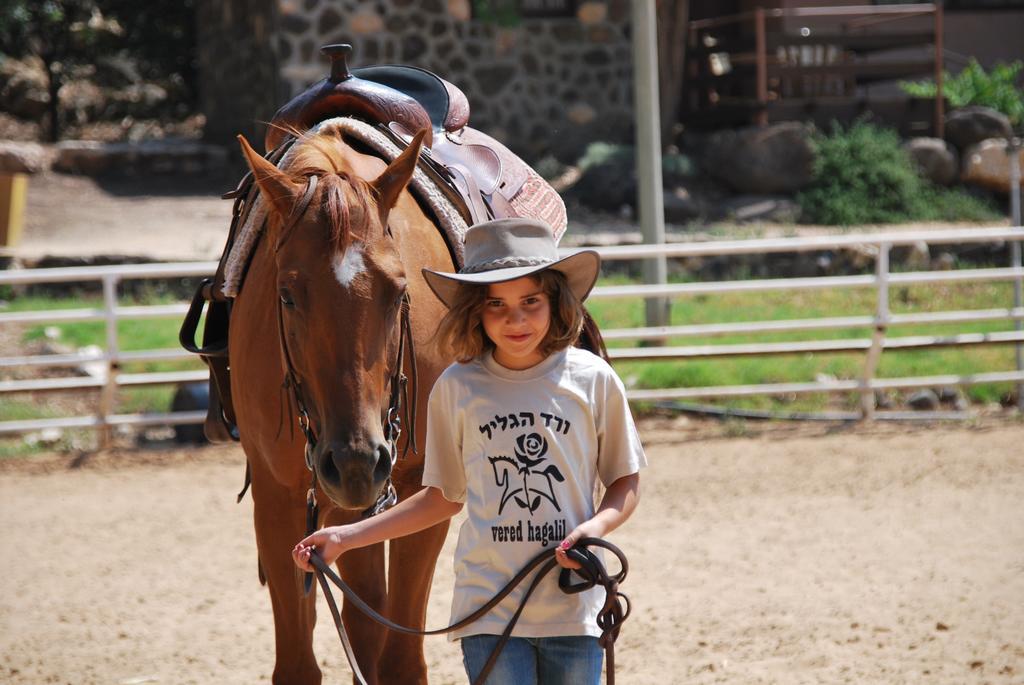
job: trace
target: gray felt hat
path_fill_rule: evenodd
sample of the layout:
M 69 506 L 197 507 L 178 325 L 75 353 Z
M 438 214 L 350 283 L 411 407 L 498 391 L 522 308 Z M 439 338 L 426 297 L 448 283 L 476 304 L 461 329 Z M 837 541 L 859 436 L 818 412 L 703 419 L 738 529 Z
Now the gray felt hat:
M 464 267 L 457 273 L 446 273 L 423 269 L 423 274 L 429 286 L 443 303 L 450 307 L 460 284 L 488 284 L 510 281 L 548 269 L 554 269 L 565 275 L 570 288 L 581 302 L 585 299 L 595 284 L 600 268 L 600 258 L 594 250 L 584 250 L 560 259 L 552 230 L 545 222 L 524 218 L 504 218 L 477 224 L 467 230 L 464 241 Z

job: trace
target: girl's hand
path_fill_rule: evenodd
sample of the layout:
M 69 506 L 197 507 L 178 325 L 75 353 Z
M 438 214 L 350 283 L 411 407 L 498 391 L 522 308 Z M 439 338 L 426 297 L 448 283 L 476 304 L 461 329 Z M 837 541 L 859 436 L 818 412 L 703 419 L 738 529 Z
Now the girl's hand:
M 300 569 L 307 572 L 313 572 L 314 569 L 310 562 L 310 555 L 315 549 L 328 565 L 332 564 L 350 547 L 346 544 L 349 536 L 347 526 L 333 526 L 317 531 L 300 541 L 292 550 L 293 561 Z
M 601 537 L 603 532 L 596 530 L 597 524 L 591 519 L 578 526 L 560 543 L 555 552 L 555 558 L 560 567 L 573 570 L 581 568 L 580 564 L 572 560 L 567 556 L 566 551 L 570 549 L 580 540 L 586 537 Z
M 576 527 L 562 542 L 556 550 L 555 558 L 559 565 L 568 569 L 579 569 L 580 565 L 567 557 L 566 551 L 571 548 L 581 539 L 586 537 L 601 538 L 614 530 L 629 518 L 636 506 L 639 498 L 639 475 L 635 473 L 617 479 L 608 486 L 597 512 L 592 518 Z

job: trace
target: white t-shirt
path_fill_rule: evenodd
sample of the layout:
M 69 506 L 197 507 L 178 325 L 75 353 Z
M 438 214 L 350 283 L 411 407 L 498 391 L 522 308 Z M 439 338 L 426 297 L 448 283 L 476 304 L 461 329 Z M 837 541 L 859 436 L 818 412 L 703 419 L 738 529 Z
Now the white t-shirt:
M 647 465 L 620 379 L 602 358 L 572 346 L 556 353 L 528 370 L 510 370 L 498 364 L 488 352 L 470 362 L 447 367 L 430 394 L 423 485 L 439 488 L 449 501 L 464 503 L 469 517 L 461 526 L 454 562 L 455 581 L 451 621 L 459 620 L 484 604 L 539 552 L 559 543 L 571 530 L 595 514 L 594 491 L 598 478 L 605 486 Z M 513 636 L 539 637 L 601 634 L 594 620 L 604 600 L 601 587 L 570 596 L 558 589 L 556 568 L 535 591 L 514 630 Z M 529 584 L 525 582 L 482 619 L 450 635 L 451 639 L 477 634 L 501 634 Z

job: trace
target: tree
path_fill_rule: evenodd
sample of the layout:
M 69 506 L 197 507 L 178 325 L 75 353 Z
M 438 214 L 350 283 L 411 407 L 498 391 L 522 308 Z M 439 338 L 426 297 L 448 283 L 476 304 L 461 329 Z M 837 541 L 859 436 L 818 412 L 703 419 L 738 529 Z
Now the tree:
M 104 39 L 105 53 L 122 53 L 129 57 L 142 79 L 160 84 L 173 92 L 173 100 L 190 110 L 196 105 L 198 98 L 196 0 L 148 0 L 144 3 L 137 0 L 95 0 L 104 16 L 116 21 L 123 31 L 115 40 Z
M 75 65 L 88 62 L 95 53 L 95 47 L 103 35 L 120 32 L 117 23 L 105 19 L 95 0 L 5 0 L 0 6 L 0 52 L 11 57 L 37 56 L 42 62 L 46 73 L 49 100 L 48 111 L 48 139 L 54 142 L 60 138 L 59 91 L 64 80 Z

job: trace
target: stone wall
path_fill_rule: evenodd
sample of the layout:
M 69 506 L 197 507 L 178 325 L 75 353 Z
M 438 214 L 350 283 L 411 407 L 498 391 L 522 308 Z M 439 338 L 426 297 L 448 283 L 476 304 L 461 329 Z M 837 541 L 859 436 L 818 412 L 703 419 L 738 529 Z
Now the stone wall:
M 628 0 L 578 1 L 575 18 L 523 19 L 513 26 L 502 26 L 471 18 L 471 0 L 276 0 L 277 18 L 273 49 L 277 57 L 282 96 L 292 96 L 327 75 L 327 61 L 317 51 L 322 44 L 349 43 L 355 47 L 350 67 L 396 62 L 430 69 L 460 87 L 470 100 L 472 125 L 497 137 L 530 161 L 550 152 L 572 162 L 589 140 L 631 140 L 632 74 Z

